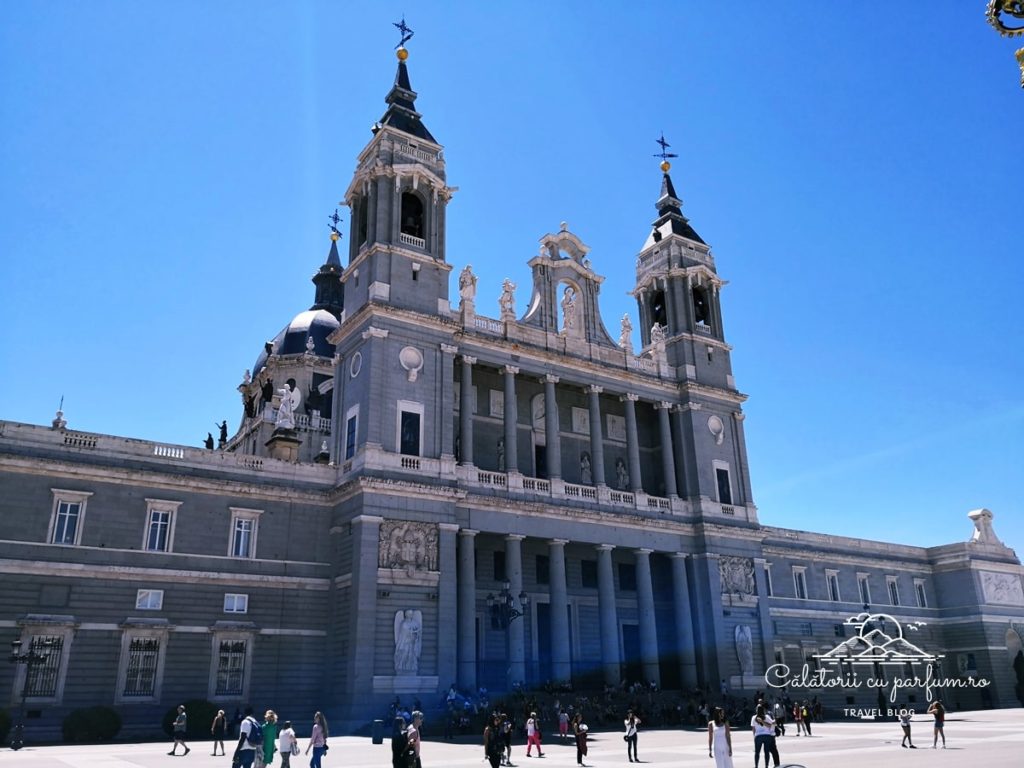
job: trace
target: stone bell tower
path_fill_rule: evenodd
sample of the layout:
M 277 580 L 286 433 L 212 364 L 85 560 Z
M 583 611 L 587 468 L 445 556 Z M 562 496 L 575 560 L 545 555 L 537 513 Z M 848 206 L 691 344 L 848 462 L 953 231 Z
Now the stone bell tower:
M 684 449 L 678 458 L 686 496 L 697 508 L 755 522 L 756 516 L 749 477 L 741 405 L 746 397 L 736 390 L 731 364 L 731 346 L 725 341 L 719 293 L 726 282 L 719 277 L 711 250 L 682 213 L 682 204 L 669 174 L 668 143 L 660 138 L 662 183 L 656 206 L 658 215 L 636 261 L 636 281 L 632 294 L 637 300 L 643 351 L 665 361 L 679 382 L 682 402 L 675 409 L 675 425 Z
M 358 157 L 357 167 L 343 201 L 352 209 L 348 261 L 344 274 L 346 317 L 350 317 L 368 302 L 378 302 L 431 314 L 448 313 L 448 265 L 445 259 L 445 208 L 455 190 L 447 185 L 443 148 L 424 125 L 415 106 L 416 93 L 411 87 L 407 65 L 408 51 L 403 46 L 397 50 L 398 66 L 394 84 L 385 100 L 388 107 L 383 117 L 373 126 L 373 137 Z

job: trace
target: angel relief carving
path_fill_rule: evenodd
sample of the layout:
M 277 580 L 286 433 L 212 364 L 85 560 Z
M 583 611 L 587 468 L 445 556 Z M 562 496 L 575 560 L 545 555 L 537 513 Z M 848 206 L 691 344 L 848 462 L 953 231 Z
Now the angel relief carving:
M 438 530 L 436 525 L 425 523 L 397 521 L 386 521 L 381 524 L 379 538 L 379 567 L 404 570 L 409 576 L 416 572 L 438 571 Z

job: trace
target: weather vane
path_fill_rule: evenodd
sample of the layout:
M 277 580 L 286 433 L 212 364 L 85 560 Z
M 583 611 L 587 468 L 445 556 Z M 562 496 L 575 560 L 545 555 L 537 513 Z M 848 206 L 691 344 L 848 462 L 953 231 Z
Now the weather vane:
M 401 36 L 401 40 L 395 47 L 396 49 L 400 48 L 413 37 L 414 33 L 413 30 L 406 25 L 403 14 L 402 20 L 398 23 L 392 23 L 400 32 Z
M 1002 36 L 1009 37 L 1024 36 L 1024 2 L 1020 0 L 989 0 L 986 12 L 986 17 L 990 25 Z M 1021 85 L 1024 89 L 1024 46 L 1016 51 L 1015 55 L 1021 70 Z M 1006 19 L 1002 18 L 1005 13 Z
M 332 232 L 332 239 L 337 239 L 341 237 L 341 233 L 338 229 L 338 225 L 342 220 L 338 213 L 338 209 L 336 208 L 333 215 L 329 216 L 329 226 Z
M 671 146 L 665 139 L 662 131 L 660 138 L 655 142 L 661 146 L 661 152 L 653 155 L 655 157 L 659 157 L 663 160 L 660 166 L 662 171 L 667 173 L 671 166 L 667 158 L 675 158 L 679 156 L 677 154 L 668 152 L 667 149 Z

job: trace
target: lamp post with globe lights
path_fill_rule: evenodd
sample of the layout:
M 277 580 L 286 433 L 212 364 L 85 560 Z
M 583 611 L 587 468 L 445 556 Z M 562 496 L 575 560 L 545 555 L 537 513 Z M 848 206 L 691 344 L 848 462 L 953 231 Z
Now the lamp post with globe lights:
M 17 665 L 25 664 L 25 671 L 21 690 L 19 718 L 13 729 L 10 744 L 11 750 L 20 750 L 24 745 L 24 732 L 25 706 L 33 667 L 44 664 L 49 657 L 47 653 L 41 653 L 30 647 L 28 651 L 22 653 L 22 642 L 19 638 L 11 642 L 11 652 L 9 658 L 9 663 Z M 49 647 L 49 642 L 44 641 L 43 647 Z

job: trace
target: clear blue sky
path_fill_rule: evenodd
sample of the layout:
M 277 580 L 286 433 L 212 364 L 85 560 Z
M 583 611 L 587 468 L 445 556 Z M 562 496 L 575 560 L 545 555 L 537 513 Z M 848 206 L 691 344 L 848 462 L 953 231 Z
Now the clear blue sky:
M 326 218 L 342 195 L 395 74 L 393 26 L 403 12 L 415 30 L 409 68 L 425 123 L 446 148 L 450 183 L 460 188 L 449 208 L 449 259 L 457 270 L 470 261 L 480 276 L 478 312 L 495 316 L 501 278 L 529 285 L 527 261 L 562 219 L 592 248 L 593 267 L 607 278 L 600 298 L 607 327 L 631 311 L 634 258 L 648 232 L 660 183 L 654 140 L 662 130 L 678 154 L 672 174 L 691 222 L 716 253 L 737 385 L 748 395 L 746 427 L 755 498 L 766 524 L 925 545 L 968 539 L 967 510 L 992 508 L 997 533 L 1024 555 L 1021 185 L 1024 102 L 1011 41 L 1000 38 L 983 21 L 984 0 L 948 0 L 907 16 L 890 4 L 730 3 L 221 3 L 49 2 L 5 3 L 0 10 L 0 376 L 7 386 L 0 418 L 47 424 L 63 394 L 71 428 L 196 445 L 220 418 L 235 426 L 242 412 L 236 386 L 267 340 L 313 299 L 311 276 L 328 252 Z

